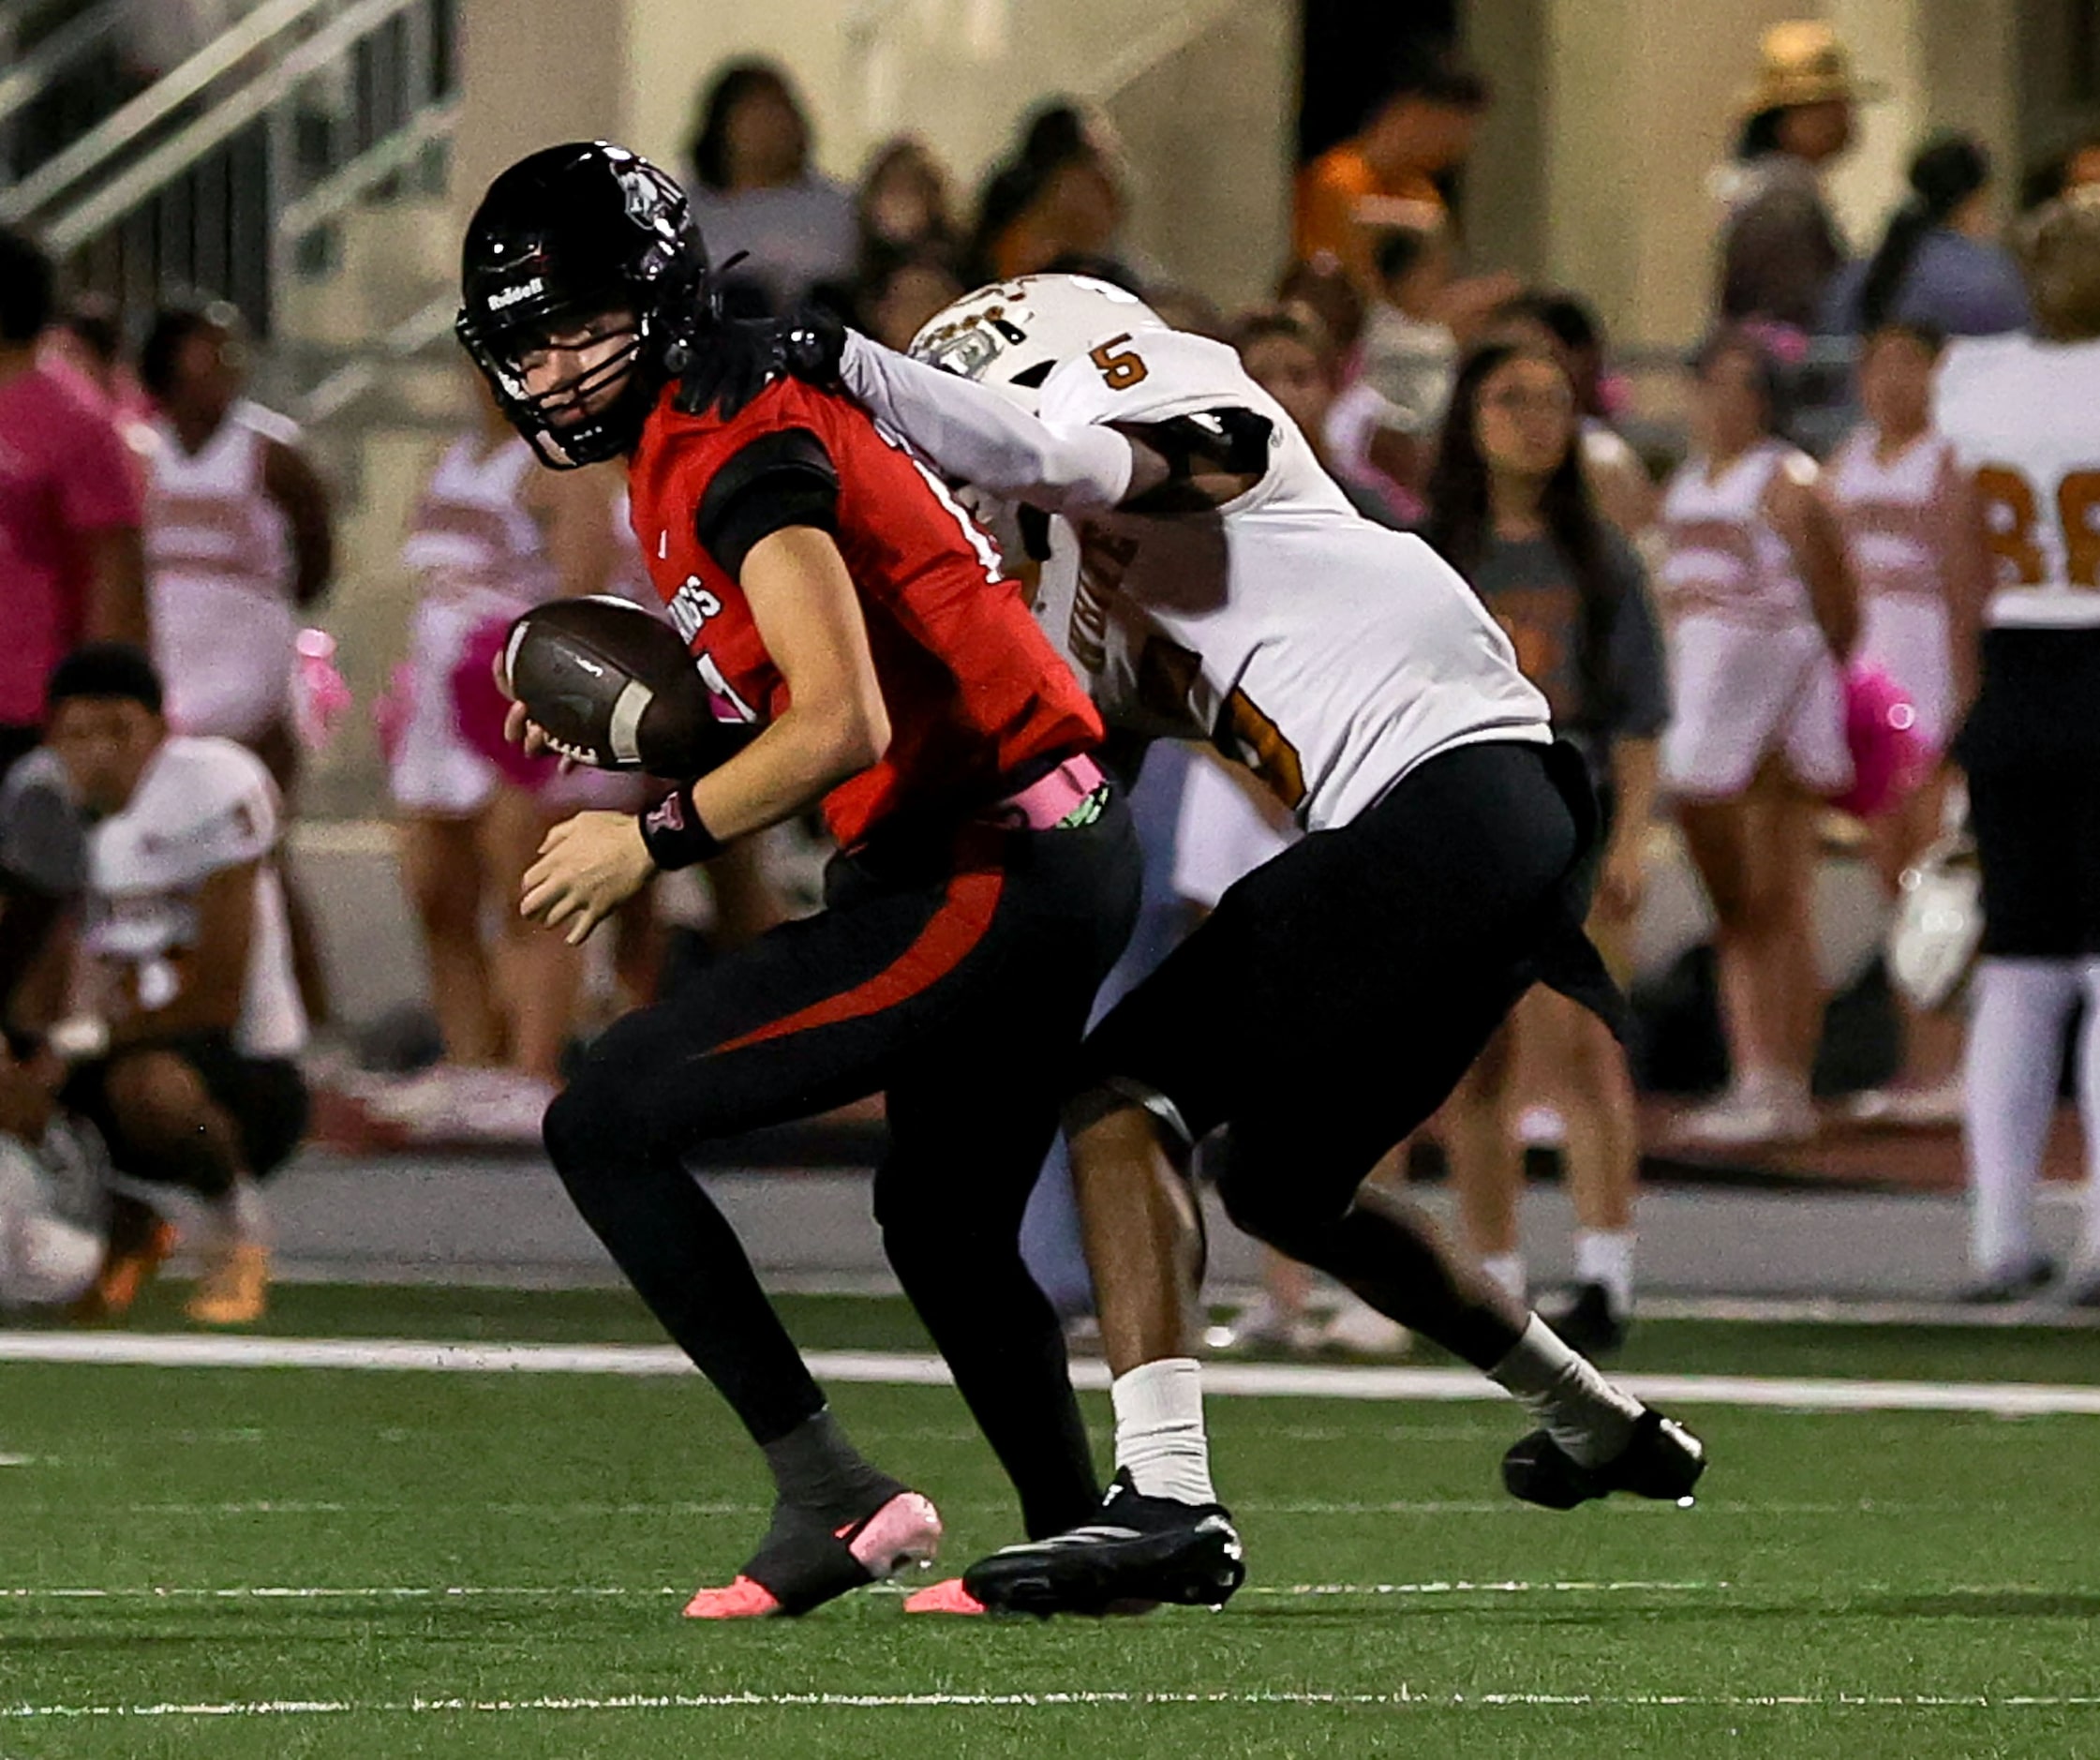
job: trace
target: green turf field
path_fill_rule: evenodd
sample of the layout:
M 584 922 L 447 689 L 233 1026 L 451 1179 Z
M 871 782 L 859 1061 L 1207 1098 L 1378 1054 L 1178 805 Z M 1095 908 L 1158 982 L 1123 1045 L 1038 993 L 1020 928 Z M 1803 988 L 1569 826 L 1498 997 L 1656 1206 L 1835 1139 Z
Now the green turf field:
M 1494 1468 L 1522 1424 L 1508 1406 L 1305 1397 L 1214 1400 L 1220 1483 L 1243 1520 L 1253 1577 L 1229 1610 L 1092 1624 L 905 1619 L 896 1593 L 864 1593 L 798 1622 L 695 1628 L 676 1616 L 693 1584 L 730 1574 L 764 1523 L 764 1477 L 703 1384 L 658 1377 L 163 1368 L 0 1363 L 0 1758 L 396 1756 L 975 1755 L 2100 1755 L 2100 1572 L 2093 1565 L 2100 1417 L 1684 1407 L 1716 1459 L 1693 1511 L 1625 1504 L 1555 1516 L 1501 1499 Z M 2100 1356 L 2091 1335 L 1724 1327 L 1649 1327 L 1631 1363 L 1643 1369 L 1762 1376 L 2095 1383 Z M 615 1295 L 286 1289 L 270 1330 L 303 1336 L 651 1341 L 648 1320 Z M 841 1384 L 835 1402 L 864 1448 L 943 1505 L 956 1560 L 1016 1537 L 1002 1482 L 949 1390 Z M 889 1304 L 812 1299 L 785 1305 L 812 1348 L 923 1349 L 909 1317 Z M 132 1330 L 175 1330 L 165 1297 Z

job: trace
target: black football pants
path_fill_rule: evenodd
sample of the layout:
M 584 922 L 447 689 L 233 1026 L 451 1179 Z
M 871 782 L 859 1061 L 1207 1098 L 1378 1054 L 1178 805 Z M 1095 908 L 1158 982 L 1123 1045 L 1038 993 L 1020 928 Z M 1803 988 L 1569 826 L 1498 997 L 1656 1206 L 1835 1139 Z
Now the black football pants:
M 978 825 L 877 838 L 830 865 L 822 914 L 784 925 L 707 968 L 684 993 L 620 1020 L 597 1041 L 545 1120 L 546 1147 L 574 1203 L 668 1332 L 722 1393 L 762 1446 L 796 1428 L 825 1403 L 722 1215 L 683 1166 L 684 1152 L 704 1141 L 822 1111 L 878 1091 L 886 1095 L 891 1146 L 874 1179 L 873 1208 L 889 1260 L 1018 1492 L 1030 1535 L 1057 1532 L 1089 1517 L 1099 1490 L 1055 1312 L 1023 1267 L 1020 1221 L 1055 1128 L 1093 995 L 1127 939 L 1138 903 L 1139 857 L 1124 805 L 1117 795 L 1091 827 L 1015 832 Z

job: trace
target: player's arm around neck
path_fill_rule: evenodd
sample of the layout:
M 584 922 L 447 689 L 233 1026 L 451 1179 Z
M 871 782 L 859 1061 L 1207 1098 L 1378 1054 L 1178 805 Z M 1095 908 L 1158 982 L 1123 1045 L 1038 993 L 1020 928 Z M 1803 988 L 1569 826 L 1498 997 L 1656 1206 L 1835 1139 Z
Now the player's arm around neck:
M 1267 470 L 1272 425 L 1256 411 L 1228 406 L 1154 422 L 1060 424 L 1047 422 L 990 389 L 849 333 L 840 364 L 844 385 L 881 423 L 901 434 L 947 474 L 1005 500 L 1018 500 L 1069 517 L 1117 510 L 1164 514 L 1205 511 L 1233 500 L 1259 483 Z
M 787 820 L 881 759 L 888 748 L 891 730 L 856 589 L 842 556 L 830 534 L 811 527 L 786 527 L 762 539 L 745 558 L 738 578 L 764 645 L 788 689 L 789 705 L 747 749 L 691 786 L 693 806 L 716 839 L 725 842 Z
M 880 423 L 910 440 L 946 474 L 996 496 L 1071 516 L 1108 512 L 1158 483 L 1140 480 L 1139 445 L 1113 430 L 1090 425 L 1056 428 L 984 386 L 885 348 L 856 333 L 849 333 L 840 365 L 844 386 Z

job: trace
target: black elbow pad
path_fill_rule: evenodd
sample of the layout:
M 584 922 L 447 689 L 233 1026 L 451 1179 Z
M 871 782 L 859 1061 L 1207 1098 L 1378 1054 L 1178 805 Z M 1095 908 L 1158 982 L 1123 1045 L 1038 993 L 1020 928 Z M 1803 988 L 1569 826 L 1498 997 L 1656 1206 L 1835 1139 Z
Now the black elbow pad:
M 1270 419 L 1246 408 L 1227 406 L 1144 425 L 1142 437 L 1168 461 L 1171 481 L 1184 481 L 1200 474 L 1264 475 L 1267 471 L 1274 430 Z

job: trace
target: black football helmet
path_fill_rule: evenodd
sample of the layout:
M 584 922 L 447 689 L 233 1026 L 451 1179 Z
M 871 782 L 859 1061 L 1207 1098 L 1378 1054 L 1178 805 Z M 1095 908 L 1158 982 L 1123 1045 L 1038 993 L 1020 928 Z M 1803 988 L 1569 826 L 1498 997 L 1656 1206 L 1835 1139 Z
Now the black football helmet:
M 493 182 L 469 225 L 462 253 L 462 305 L 454 330 L 510 420 L 546 465 L 566 470 L 609 459 L 632 449 L 663 385 L 688 371 L 703 334 L 719 325 L 718 297 L 705 246 L 683 191 L 666 172 L 620 146 L 592 141 L 544 148 L 514 163 Z M 519 362 L 553 331 L 616 310 L 632 314 L 634 327 L 624 348 L 582 378 L 534 395 L 528 391 Z M 559 425 L 549 410 L 604 384 L 626 370 L 631 376 L 617 401 L 594 415 Z

